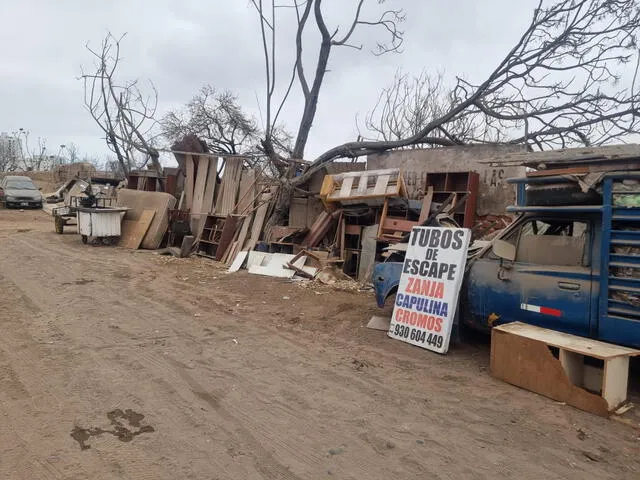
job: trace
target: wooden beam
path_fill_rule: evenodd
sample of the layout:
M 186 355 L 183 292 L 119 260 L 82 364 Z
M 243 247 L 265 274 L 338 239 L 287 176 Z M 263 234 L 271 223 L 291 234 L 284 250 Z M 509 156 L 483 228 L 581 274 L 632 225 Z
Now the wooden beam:
M 208 213 L 203 210 L 203 203 L 207 181 L 209 165 L 209 158 L 205 157 L 200 157 L 197 161 L 197 167 L 196 178 L 193 193 L 192 213 Z
M 217 179 L 217 165 L 218 161 L 217 157 L 201 157 L 209 160 L 208 171 L 208 175 L 207 175 L 205 192 L 202 204 L 202 213 L 211 214 L 214 210 L 215 207 L 214 202 Z
M 191 211 L 193 204 L 193 200 L 195 177 L 195 170 L 193 158 L 190 154 L 185 157 L 186 173 L 184 183 L 184 187 L 186 194 L 186 208 Z
M 419 224 L 421 224 L 429 217 L 432 202 L 434 193 L 434 186 L 429 186 L 423 200 L 422 206 L 419 218 Z

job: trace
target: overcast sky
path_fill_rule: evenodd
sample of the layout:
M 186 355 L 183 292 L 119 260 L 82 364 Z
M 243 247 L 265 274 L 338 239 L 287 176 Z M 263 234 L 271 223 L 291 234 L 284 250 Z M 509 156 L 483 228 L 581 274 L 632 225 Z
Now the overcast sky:
M 109 0 L 0 0 L 0 132 L 10 132 L 22 128 L 29 130 L 33 141 L 38 137 L 46 138 L 50 153 L 56 153 L 60 144 L 76 143 L 81 153 L 102 159 L 108 152 L 100 131 L 83 107 L 83 89 L 78 77 L 81 65 L 89 66 L 92 62 L 84 43 L 98 45 L 108 29 L 115 35 L 128 34 L 122 46 L 124 60 L 119 75 L 121 79 L 150 78 L 158 88 L 161 112 L 186 103 L 203 84 L 236 92 L 245 108 L 258 116 L 258 101 L 264 98 L 264 69 L 257 15 L 247 0 Z M 373 107 L 380 90 L 389 83 L 398 67 L 417 75 L 422 69 L 481 80 L 496 64 L 513 44 L 530 19 L 534 0 L 386 0 L 384 7 L 406 9 L 406 19 L 401 28 L 406 32 L 403 53 L 375 57 L 365 50 L 339 49 L 332 56 L 306 154 L 309 160 L 330 147 L 356 138 L 355 116 L 364 114 Z M 288 75 L 295 32 L 292 23 L 282 18 L 278 60 L 282 80 Z M 332 26 L 347 26 L 358 0 L 324 0 L 327 19 Z M 301 106 L 300 97 L 296 95 L 289 104 L 283 118 L 290 131 L 296 131 Z M 382 31 L 371 28 L 358 32 L 356 41 L 372 48 Z M 382 12 L 377 0 L 367 0 L 371 17 Z M 307 41 L 311 69 L 314 55 L 313 38 Z

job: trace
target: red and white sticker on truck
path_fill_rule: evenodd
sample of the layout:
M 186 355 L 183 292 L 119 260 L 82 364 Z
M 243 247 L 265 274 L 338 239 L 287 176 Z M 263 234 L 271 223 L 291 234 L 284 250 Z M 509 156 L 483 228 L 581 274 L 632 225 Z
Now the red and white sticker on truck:
M 533 312 L 545 315 L 548 315 L 558 317 L 562 317 L 562 311 L 560 310 L 548 307 L 529 304 L 525 304 L 521 304 L 521 309 L 524 310 Z

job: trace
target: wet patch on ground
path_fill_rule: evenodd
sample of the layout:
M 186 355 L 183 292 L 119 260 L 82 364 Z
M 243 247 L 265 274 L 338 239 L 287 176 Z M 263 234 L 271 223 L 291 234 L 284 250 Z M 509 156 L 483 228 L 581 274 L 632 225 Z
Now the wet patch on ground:
M 77 441 L 83 451 L 92 448 L 87 442 L 93 437 L 99 436 L 103 434 L 110 434 L 116 437 L 123 442 L 130 442 L 135 437 L 144 433 L 154 432 L 155 430 L 151 425 L 142 425 L 142 421 L 146 415 L 141 414 L 130 409 L 123 410 L 117 409 L 105 414 L 111 423 L 112 429 L 105 429 L 98 427 L 84 428 L 75 426 L 70 435 L 73 439 Z M 124 425 L 128 422 L 128 427 Z M 134 427 L 134 429 L 127 428 Z

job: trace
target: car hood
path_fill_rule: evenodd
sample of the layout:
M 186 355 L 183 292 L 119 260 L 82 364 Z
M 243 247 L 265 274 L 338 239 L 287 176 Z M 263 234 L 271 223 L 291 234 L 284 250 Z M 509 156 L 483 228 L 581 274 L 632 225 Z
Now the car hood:
M 42 198 L 41 194 L 38 190 L 15 189 L 9 189 L 4 189 L 5 196 L 11 197 L 15 197 L 30 198 L 34 200 L 38 200 Z

